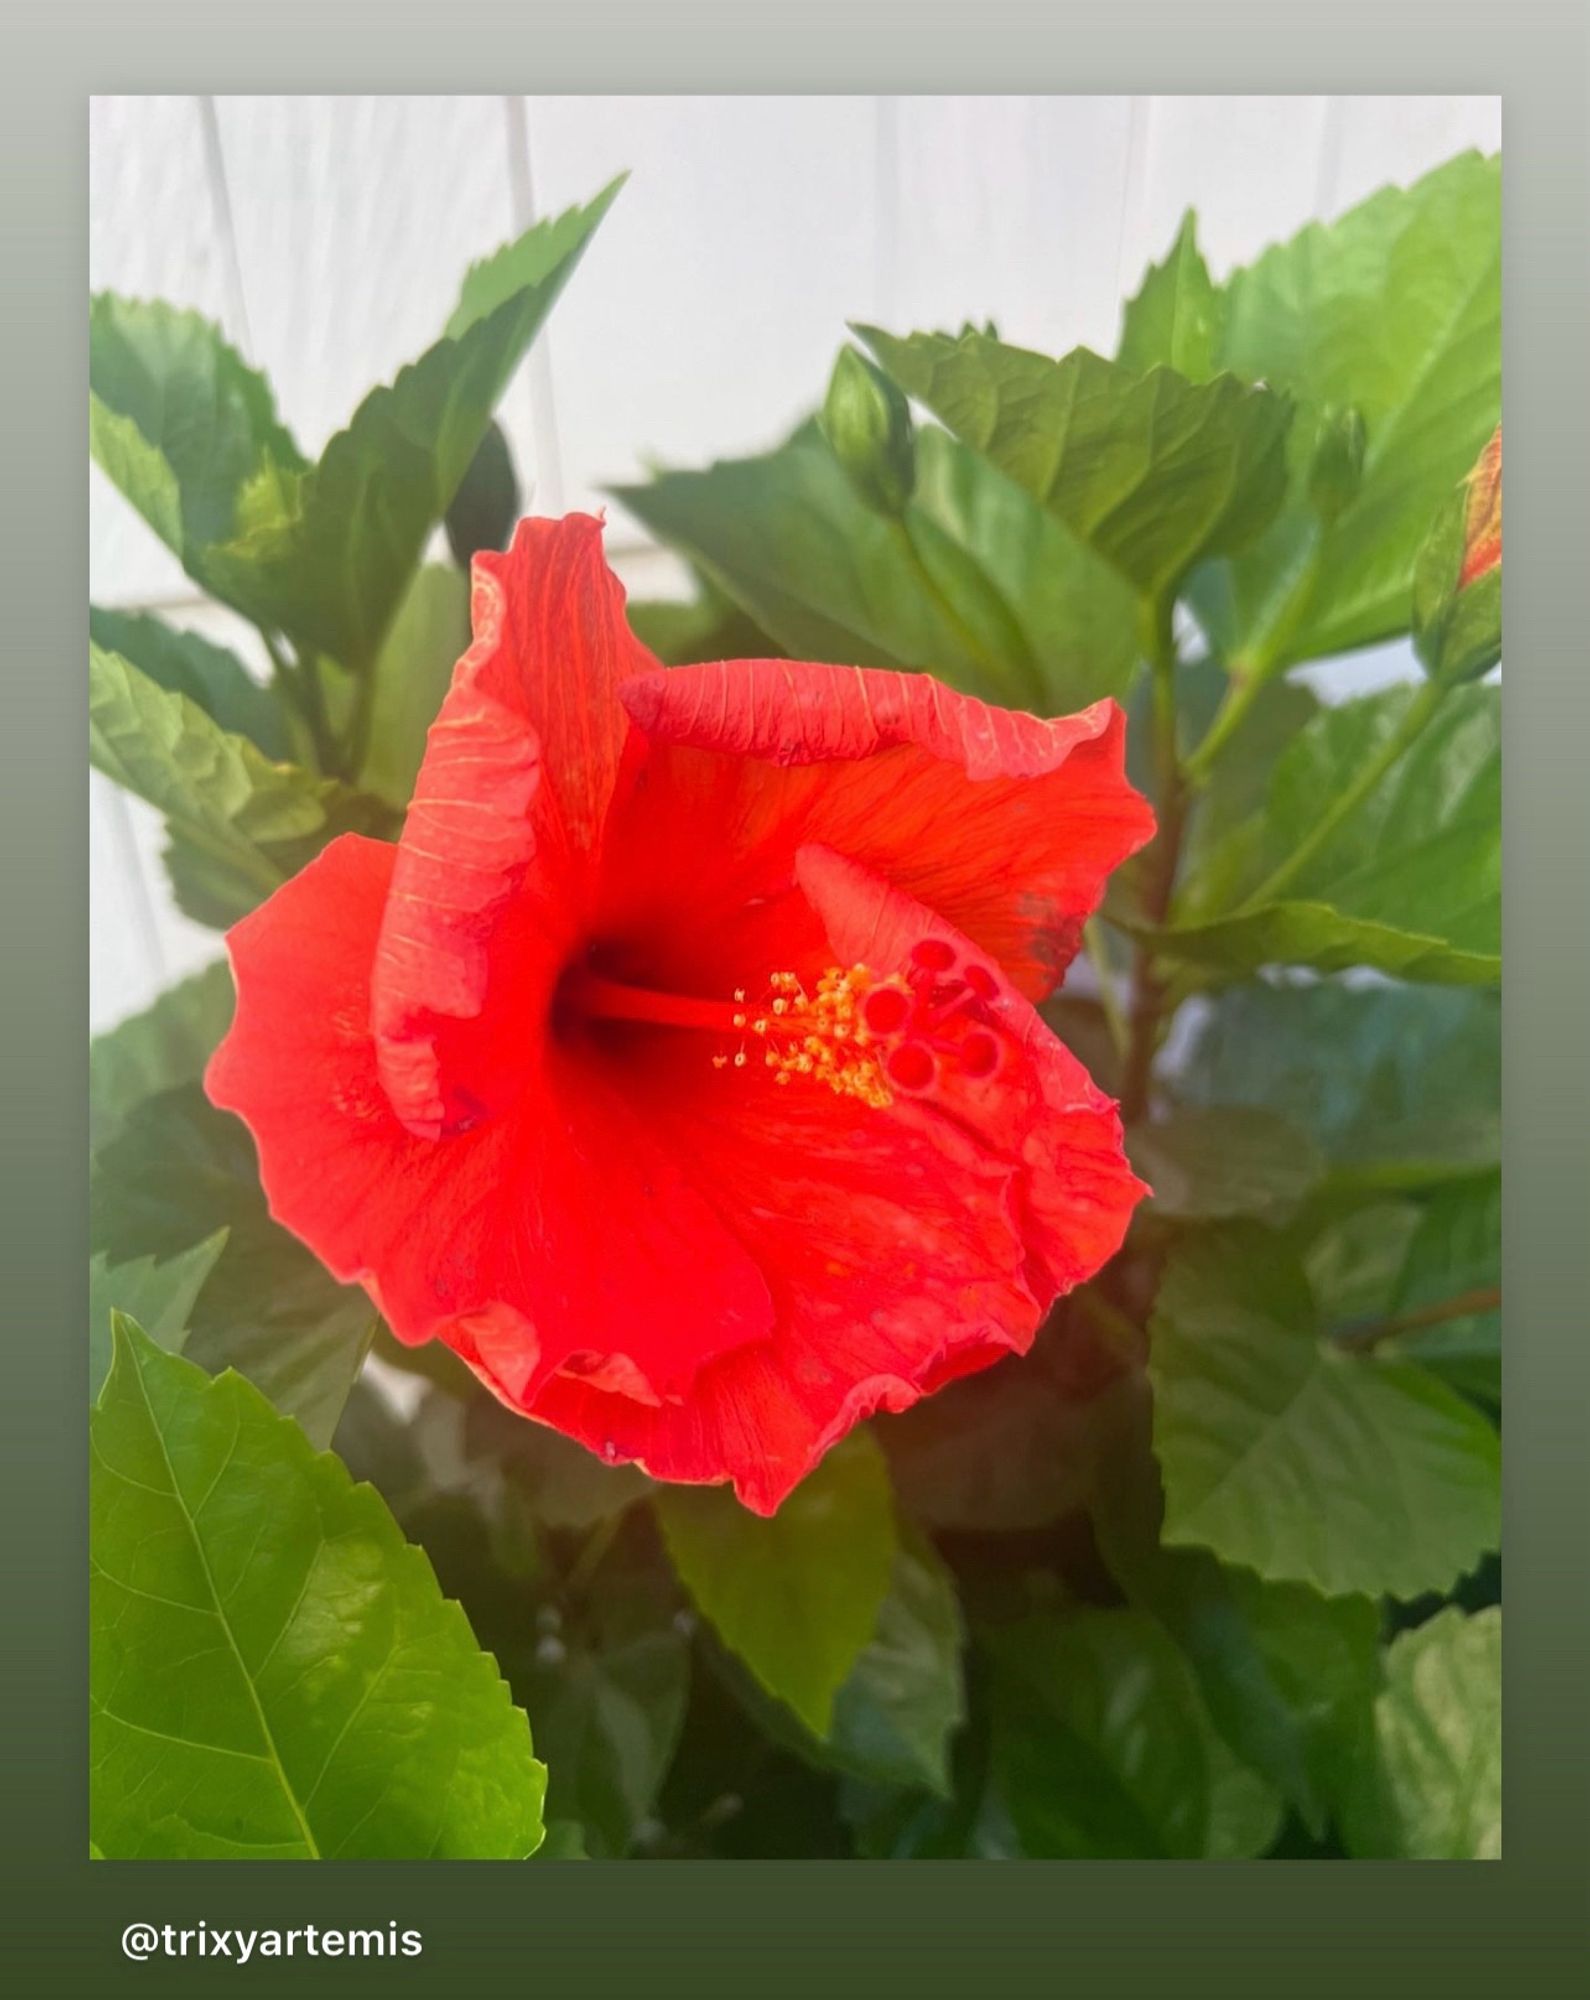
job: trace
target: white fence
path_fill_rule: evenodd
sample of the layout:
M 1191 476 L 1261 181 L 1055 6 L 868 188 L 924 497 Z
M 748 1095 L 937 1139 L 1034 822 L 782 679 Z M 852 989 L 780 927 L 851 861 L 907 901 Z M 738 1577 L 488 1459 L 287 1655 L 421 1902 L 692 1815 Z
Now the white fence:
M 603 488 L 639 475 L 648 459 L 691 464 L 768 445 L 818 399 L 848 319 L 904 330 L 993 318 L 1006 338 L 1057 353 L 1081 342 L 1109 351 L 1122 301 L 1191 203 L 1217 273 L 1316 215 L 1330 217 L 1386 181 L 1408 181 L 1460 149 L 1501 144 L 1496 98 L 852 97 L 98 98 L 91 104 L 90 285 L 199 307 L 273 380 L 281 409 L 305 448 L 316 451 L 364 393 L 436 337 L 466 264 L 537 218 L 588 197 L 623 168 L 632 174 L 508 397 L 502 414 L 531 504 L 540 513 L 603 505 Z M 91 1018 L 98 1029 L 140 1008 L 172 979 L 219 953 L 219 940 L 175 913 L 165 887 L 155 818 L 95 776 L 92 789 Z M 90 586 L 96 603 L 149 608 L 236 640 L 224 616 L 204 609 L 174 560 L 95 469 L 91 474 Z M 611 506 L 609 544 L 632 589 L 663 592 L 673 575 Z

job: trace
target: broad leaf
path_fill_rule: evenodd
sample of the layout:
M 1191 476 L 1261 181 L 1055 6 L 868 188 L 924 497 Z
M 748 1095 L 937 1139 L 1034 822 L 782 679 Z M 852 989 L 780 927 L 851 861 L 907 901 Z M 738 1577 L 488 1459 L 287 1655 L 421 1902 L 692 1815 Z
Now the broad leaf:
M 1225 376 L 1196 384 L 1164 367 L 1142 374 L 1079 348 L 1058 362 L 971 330 L 959 336 L 917 334 L 904 341 L 864 327 L 861 333 L 901 388 L 925 402 L 953 433 L 1023 487 L 1152 600 L 1171 595 L 1193 563 L 1249 543 L 1268 524 L 1283 496 L 1289 407 L 1282 397 Z
M 247 1128 L 210 1105 L 195 1082 L 145 1100 L 131 1111 L 118 1134 L 96 1156 L 91 1184 L 91 1243 L 115 1265 L 147 1256 L 166 1261 L 225 1228 L 228 1240 L 193 1309 L 185 1352 L 208 1369 L 237 1368 L 287 1414 L 295 1416 L 316 1445 L 328 1444 L 373 1332 L 376 1312 L 360 1289 L 339 1286 L 305 1247 L 269 1217 Z
M 524 1858 L 539 1843 L 545 1774 L 534 1758 L 528 1728 L 490 1658 L 479 1652 L 460 1607 L 443 1599 L 423 1553 L 407 1545 L 382 1503 L 234 1374 L 211 1380 L 187 1361 L 165 1354 L 130 1321 L 118 1319 L 113 1372 L 91 1421 L 91 1816 L 95 1841 L 109 1859 Z
M 234 989 L 229 966 L 223 960 L 166 991 L 145 1011 L 90 1041 L 89 1054 L 90 1145 L 96 1150 L 110 1138 L 140 1101 L 170 1087 L 198 1079 L 230 1022 L 234 1006 Z
M 1279 1825 L 1275 1797 L 1252 1772 L 1240 1772 L 1212 1727 L 1189 1666 L 1155 1619 L 1133 1609 L 1076 1608 L 1057 1615 L 1035 1615 L 992 1636 L 995 1659 L 994 1775 L 1025 1854 L 1034 1858 L 1198 1858 L 1262 1852 Z
M 1409 629 L 1415 564 L 1436 510 L 1473 463 L 1498 420 L 1500 393 L 1500 163 L 1470 153 L 1438 169 L 1409 189 L 1385 189 L 1331 224 L 1313 223 L 1230 278 L 1219 364 L 1245 379 L 1268 383 L 1298 400 L 1290 493 L 1283 513 L 1263 539 L 1198 579 L 1197 608 L 1223 656 L 1259 671 L 1368 644 Z M 1306 491 L 1315 443 L 1332 412 L 1357 410 L 1368 438 L 1356 495 L 1327 526 Z
M 1128 1135 L 1128 1151 L 1134 1169 L 1154 1191 L 1149 1212 L 1179 1220 L 1204 1220 L 1249 1216 L 1276 1224 L 1288 1219 L 1318 1180 L 1324 1169 L 1323 1157 L 1309 1135 L 1275 1113 L 1246 1106 L 1174 1109 L 1162 1122 L 1134 1128 Z
M 165 304 L 124 299 L 106 292 L 90 302 L 90 445 L 94 458 L 199 582 L 209 584 L 206 552 L 233 534 L 241 491 L 265 466 L 294 473 L 305 461 L 275 414 L 270 388 L 201 316 Z
M 1492 992 L 1353 986 L 1329 982 L 1284 987 L 1260 982 L 1227 991 L 1209 1006 L 1172 1080 L 1180 1100 L 1207 1105 L 1245 1104 L 1272 1109 L 1311 1133 L 1338 1170 L 1390 1186 L 1430 1184 L 1494 1166 L 1500 1159 L 1500 1004 Z
M 816 427 L 808 426 L 772 455 L 663 475 L 645 487 L 619 489 L 615 495 L 658 537 L 683 554 L 791 656 L 846 664 L 924 670 L 981 698 L 1063 713 L 1124 690 L 1137 663 L 1133 594 L 1107 566 L 1003 476 L 937 430 L 917 438 L 917 488 L 899 519 L 883 516 L 863 504 Z
M 1399 1635 L 1388 1652 L 1386 1687 L 1376 1706 L 1375 1756 L 1361 1778 L 1344 1825 L 1348 1846 L 1354 1856 L 1424 1859 L 1497 1859 L 1501 1852 L 1501 1713 L 1502 1615 L 1499 1606 L 1468 1616 L 1449 1605 L 1423 1625 Z
M 1175 241 L 1163 263 L 1150 267 L 1137 294 L 1126 304 L 1117 360 L 1139 374 L 1157 366 L 1169 367 L 1192 382 L 1207 381 L 1216 371 L 1225 314 L 1224 295 L 1212 281 L 1196 242 L 1196 215 L 1190 209 L 1183 218 Z
M 270 762 L 251 741 L 224 730 L 186 695 L 169 692 L 122 658 L 90 644 L 90 751 L 95 766 L 163 812 L 172 839 L 167 857 L 179 903 L 195 919 L 225 928 L 268 896 L 340 833 L 354 831 L 377 835 L 395 830 L 394 817 L 380 801 L 293 765 Z
M 1280 900 L 1260 900 L 1266 883 L 1400 728 L 1419 693 L 1403 687 L 1320 711 L 1278 760 L 1262 812 L 1228 838 L 1241 849 L 1239 870 L 1213 856 L 1209 881 L 1193 880 L 1177 906 L 1178 923 L 1155 936 L 1160 950 L 1233 974 L 1248 973 L 1267 963 L 1298 963 L 1329 971 L 1362 964 L 1403 977 L 1453 983 L 1491 982 L 1500 976 L 1500 710 L 1498 689 L 1472 686 L 1452 692 L 1388 775 L 1287 884 Z M 1229 916 L 1208 904 L 1237 902 Z
M 470 642 L 470 589 L 466 575 L 432 564 L 417 572 L 377 658 L 369 745 L 358 774 L 361 784 L 399 809 L 406 809 L 423 756 L 427 733 L 452 680 L 454 669 Z
M 104 652 L 115 653 L 170 693 L 185 695 L 226 731 L 248 738 L 264 756 L 277 762 L 291 758 L 294 747 L 286 713 L 271 690 L 254 679 L 234 653 L 193 633 L 168 626 L 155 617 L 90 607 L 90 637 Z
M 191 1249 L 160 1263 L 149 1257 L 113 1266 L 103 1254 L 91 1258 L 89 1268 L 90 1327 L 89 1400 L 97 1400 L 111 1365 L 111 1324 L 114 1311 L 136 1320 L 153 1341 L 168 1352 L 182 1352 L 196 1299 L 224 1249 L 227 1233 L 224 1228 Z
M 868 1433 L 858 1432 L 831 1452 L 767 1520 L 743 1510 L 727 1488 L 662 1487 L 654 1499 L 669 1553 L 689 1593 L 726 1645 L 742 1659 L 760 1682 L 820 1738 L 829 1735 L 837 1695 L 875 1631 L 893 1568 L 896 1539 L 888 1474 L 881 1454 Z
M 373 390 L 312 469 L 285 473 L 268 465 L 242 495 L 236 534 L 205 559 L 212 587 L 259 622 L 287 633 L 302 647 L 327 653 L 355 672 L 370 671 L 430 535 L 454 498 L 490 425 L 493 410 L 618 190 L 616 182 L 589 205 L 537 225 L 467 274 L 460 302 L 442 338 L 389 385 Z
M 1395 1314 L 1413 1313 L 1463 1294 L 1485 1292 L 1501 1283 L 1501 1184 L 1499 1175 L 1463 1181 L 1436 1191 L 1422 1211 L 1388 1308 Z M 1462 1391 L 1496 1405 L 1501 1400 L 1501 1314 L 1499 1308 L 1487 1308 L 1401 1334 L 1388 1344 L 1388 1351 L 1416 1360 Z
M 1450 1587 L 1500 1540 L 1499 1445 L 1491 1423 L 1434 1377 L 1409 1363 L 1344 1352 L 1322 1338 L 1303 1270 L 1280 1240 L 1253 1226 L 1239 1226 L 1188 1241 L 1172 1255 L 1153 1314 L 1150 1371 L 1154 1392 L 1154 1446 L 1164 1477 L 1166 1543 L 1200 1545 L 1273 1581 L 1305 1582 L 1329 1595 L 1361 1593 L 1407 1598 Z

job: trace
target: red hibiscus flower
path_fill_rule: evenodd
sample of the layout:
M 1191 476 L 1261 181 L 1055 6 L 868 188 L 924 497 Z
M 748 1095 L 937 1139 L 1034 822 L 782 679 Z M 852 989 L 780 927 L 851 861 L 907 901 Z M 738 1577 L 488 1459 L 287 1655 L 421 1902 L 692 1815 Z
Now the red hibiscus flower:
M 732 1482 L 745 1505 L 767 1514 L 853 1424 L 1027 1347 L 1051 1302 L 1111 1257 L 1143 1190 L 1124 1162 L 1117 1112 L 1031 1006 L 1057 983 L 1111 869 L 1150 836 L 1152 815 L 1122 777 L 1124 718 L 1112 702 L 1050 722 L 990 708 L 921 676 L 769 660 L 663 670 L 630 632 L 594 518 L 523 522 L 508 555 L 476 558 L 474 633 L 434 727 L 400 843 L 343 837 L 229 934 L 239 1005 L 206 1087 L 253 1130 L 272 1213 L 344 1280 L 363 1284 L 400 1341 L 444 1340 L 510 1407 L 667 1481 Z

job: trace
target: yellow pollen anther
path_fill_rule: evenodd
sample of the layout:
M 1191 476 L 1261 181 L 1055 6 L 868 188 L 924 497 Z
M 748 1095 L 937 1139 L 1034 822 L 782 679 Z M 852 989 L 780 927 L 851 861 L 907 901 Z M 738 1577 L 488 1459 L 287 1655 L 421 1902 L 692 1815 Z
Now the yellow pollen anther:
M 881 1109 L 893 1100 L 878 1048 L 861 1012 L 867 996 L 882 985 L 907 990 L 899 978 L 877 979 L 865 965 L 827 968 L 810 995 L 795 972 L 775 971 L 767 983 L 772 996 L 764 1011 L 751 1015 L 739 1010 L 731 1017 L 735 1030 L 749 1029 L 764 1041 L 763 1063 L 780 1086 L 787 1086 L 793 1076 L 809 1077 L 840 1094 Z M 714 1058 L 719 1065 L 745 1066 L 744 1050 L 732 1058 Z M 743 1001 L 745 989 L 736 989 L 736 1003 Z

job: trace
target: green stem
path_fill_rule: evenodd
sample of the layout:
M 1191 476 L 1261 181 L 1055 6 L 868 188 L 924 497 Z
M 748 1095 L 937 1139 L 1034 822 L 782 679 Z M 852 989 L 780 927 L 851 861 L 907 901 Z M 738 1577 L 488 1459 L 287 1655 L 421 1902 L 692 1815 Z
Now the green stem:
M 1243 913 L 1273 901 L 1290 885 L 1372 793 L 1432 720 L 1448 690 L 1440 683 L 1432 680 L 1423 683 L 1400 723 L 1376 755 L 1365 764 L 1352 784 L 1331 803 L 1307 836 L 1242 905 Z
M 1099 919 L 1089 918 L 1084 927 L 1084 946 L 1095 973 L 1099 989 L 1100 1004 L 1116 1055 L 1124 1058 L 1128 1047 L 1129 1031 L 1126 1017 L 1117 994 Z
M 1188 796 L 1177 743 L 1176 658 L 1172 623 L 1174 603 L 1168 598 L 1155 606 L 1149 641 L 1150 668 L 1153 678 L 1154 749 L 1157 778 L 1158 832 L 1148 853 L 1141 915 L 1150 928 L 1159 929 L 1167 918 L 1176 881 Z M 1148 1106 L 1153 1062 L 1159 1045 L 1161 1021 L 1167 995 L 1150 944 L 1139 941 L 1134 960 L 1133 997 L 1122 1083 L 1121 1116 L 1128 1125 L 1142 1118 Z
M 323 773 L 340 776 L 340 760 L 325 704 L 317 663 L 311 656 L 295 667 L 268 631 L 260 628 L 261 637 L 271 661 L 276 681 L 303 718 L 309 729 L 317 763 Z
M 373 662 L 367 662 L 356 683 L 355 704 L 347 739 L 345 769 L 349 781 L 357 781 L 368 753 L 377 684 L 376 670 Z
M 1256 700 L 1283 664 L 1284 650 L 1310 605 L 1321 565 L 1324 546 L 1319 542 L 1299 572 L 1288 600 L 1262 639 L 1242 659 L 1232 661 L 1225 696 L 1208 730 L 1186 760 L 1185 775 L 1192 789 L 1201 789 L 1208 781 L 1213 768 L 1241 728 Z
M 1500 1285 L 1476 1288 L 1435 1303 L 1350 1328 L 1338 1337 L 1337 1345 L 1357 1352 L 1370 1350 L 1385 1339 L 1500 1309 L 1502 1295 Z

